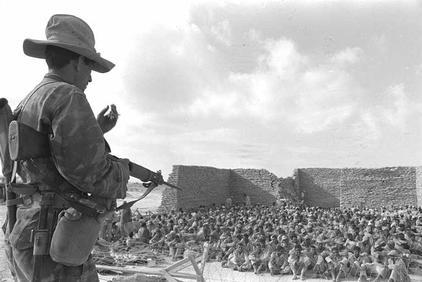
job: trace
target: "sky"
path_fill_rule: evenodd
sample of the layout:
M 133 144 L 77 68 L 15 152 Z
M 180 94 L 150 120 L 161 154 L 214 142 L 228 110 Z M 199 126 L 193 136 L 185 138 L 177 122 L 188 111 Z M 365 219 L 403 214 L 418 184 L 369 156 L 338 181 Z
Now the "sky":
M 117 126 L 105 136 L 115 155 L 128 158 L 155 171 L 161 169 L 166 177 L 175 165 L 196 165 L 223 168 L 264 168 L 281 177 L 291 176 L 295 168 L 320 167 L 361 167 L 414 166 L 422 164 L 422 20 L 422 1 L 310 1 L 56 1 L 32 1 L 0 0 L 0 18 L 2 65 L 0 72 L 2 96 L 7 98 L 13 108 L 41 79 L 47 70 L 45 61 L 25 56 L 21 48 L 24 38 L 45 39 L 45 26 L 50 16 L 57 13 L 73 14 L 85 20 L 95 32 L 97 51 L 117 66 L 107 74 L 93 73 L 93 80 L 85 92 L 95 113 L 113 102 L 121 114 Z

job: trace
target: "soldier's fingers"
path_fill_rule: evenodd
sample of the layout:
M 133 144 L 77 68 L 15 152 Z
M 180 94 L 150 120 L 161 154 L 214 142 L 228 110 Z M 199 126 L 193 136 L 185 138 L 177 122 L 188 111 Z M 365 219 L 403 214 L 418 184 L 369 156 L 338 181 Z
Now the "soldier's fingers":
M 115 104 L 111 104 L 110 107 L 110 112 L 113 113 L 118 114 L 116 105 Z
M 102 110 L 101 111 L 99 114 L 99 116 L 103 116 L 109 109 L 109 105 L 108 105 Z
M 115 105 L 113 104 L 111 104 L 110 114 L 109 112 L 109 114 L 111 119 L 117 119 L 119 115 L 119 112 L 118 114 L 117 109 Z
M 118 116 L 118 114 L 114 113 L 109 113 L 108 118 L 111 120 L 117 120 Z

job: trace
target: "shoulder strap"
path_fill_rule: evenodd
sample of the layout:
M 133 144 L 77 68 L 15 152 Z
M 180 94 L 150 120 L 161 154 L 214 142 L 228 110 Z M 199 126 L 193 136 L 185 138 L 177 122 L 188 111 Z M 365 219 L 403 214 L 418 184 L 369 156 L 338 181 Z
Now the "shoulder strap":
M 13 120 L 15 120 L 19 121 L 22 112 L 32 96 L 42 87 L 49 84 L 56 82 L 57 81 L 48 81 L 44 83 L 40 83 L 29 95 L 27 95 L 25 99 L 21 101 L 21 102 L 15 110 L 13 114 Z M 13 183 L 16 181 L 17 166 L 17 162 L 15 160 L 13 163 L 11 178 L 10 182 Z
M 56 82 L 58 81 L 47 81 L 47 82 L 39 84 L 29 95 L 27 95 L 25 99 L 21 101 L 21 102 L 15 110 L 14 113 L 14 119 L 19 121 L 21 112 L 22 112 L 32 96 L 42 87 L 49 84 Z

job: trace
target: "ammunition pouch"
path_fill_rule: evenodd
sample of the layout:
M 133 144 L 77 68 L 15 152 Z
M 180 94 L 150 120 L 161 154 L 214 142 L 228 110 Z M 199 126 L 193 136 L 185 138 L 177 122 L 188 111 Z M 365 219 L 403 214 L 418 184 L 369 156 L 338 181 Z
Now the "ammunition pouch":
M 30 127 L 15 120 L 10 123 L 9 128 L 8 140 L 9 146 L 9 151 L 10 157 L 13 161 L 33 159 L 42 157 L 46 157 L 50 156 L 49 144 L 47 135 L 37 131 Z M 29 139 L 32 142 L 28 142 Z

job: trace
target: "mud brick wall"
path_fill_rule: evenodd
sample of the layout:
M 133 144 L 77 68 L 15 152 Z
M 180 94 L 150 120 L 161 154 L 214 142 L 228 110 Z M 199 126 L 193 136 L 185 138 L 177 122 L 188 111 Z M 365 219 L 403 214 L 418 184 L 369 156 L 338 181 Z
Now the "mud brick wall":
M 341 169 L 313 168 L 306 168 L 304 169 L 298 169 L 297 174 L 299 185 L 299 193 L 303 192 L 304 196 L 303 200 L 307 204 L 313 206 L 317 206 L 329 208 L 330 207 L 338 207 L 340 203 L 339 195 L 340 197 L 341 176 L 342 172 Z
M 296 180 L 296 176 L 294 175 L 293 177 L 281 178 L 278 179 L 278 195 L 280 199 L 285 199 L 290 200 L 294 202 L 296 202 L 300 199 L 300 195 L 297 182 Z
M 246 200 L 244 194 L 249 195 L 252 204 L 260 203 L 271 204 L 280 196 L 280 190 L 286 190 L 289 196 L 294 195 L 293 191 L 295 188 L 292 181 L 283 181 L 269 171 L 262 169 L 220 169 L 211 167 L 189 166 L 173 166 L 173 171 L 169 176 L 168 182 L 183 188 L 183 191 L 166 188 L 163 193 L 161 204 L 159 208 L 161 212 L 183 208 L 197 207 L 201 205 L 208 206 L 215 204 L 219 205 L 225 203 L 227 197 L 231 197 L 234 203 L 238 202 L 242 203 Z
M 169 177 L 169 182 L 182 188 L 184 191 L 171 190 L 167 188 L 164 190 L 161 204 L 159 211 L 183 208 L 184 209 L 215 204 L 219 205 L 224 203 L 229 194 L 229 182 L 230 170 L 226 169 L 219 169 L 211 167 L 191 166 L 174 166 L 172 172 Z
M 262 169 L 232 169 L 229 182 L 230 191 L 229 192 L 234 202 L 244 202 L 244 194 L 249 195 L 252 204 L 261 203 L 269 205 L 276 201 L 279 193 L 278 180 L 277 176 L 266 170 Z
M 420 167 L 415 167 L 416 181 L 416 196 L 417 198 L 416 203 L 418 206 L 422 206 L 422 167 L 418 166 Z
M 299 169 L 299 182 L 300 190 L 304 192 L 304 199 L 306 204 L 324 207 L 335 207 L 340 206 L 344 207 L 361 206 L 375 207 L 397 205 L 417 205 L 417 170 L 413 167 L 394 167 L 392 168 L 366 169 L 356 168 L 337 169 L 315 168 Z
M 169 187 L 166 187 L 163 192 L 160 206 L 158 209 L 159 212 L 168 212 L 172 210 L 172 209 L 176 209 L 177 203 L 177 197 L 178 195 L 177 190 Z M 178 184 L 179 166 L 173 166 L 173 170 L 170 174 L 167 181 L 168 183 L 173 184 L 177 186 Z
M 163 193 L 160 211 L 166 211 L 174 209 L 224 204 L 227 197 L 231 197 L 234 202 L 244 202 L 244 193 L 250 196 L 252 204 L 259 203 L 270 204 L 281 198 L 295 201 L 303 197 L 305 203 L 312 206 L 329 207 L 339 207 L 364 206 L 373 207 L 397 205 L 422 205 L 422 167 L 398 167 L 373 169 L 351 168 L 342 169 L 322 168 L 303 168 L 295 170 L 293 177 L 280 178 L 265 169 L 220 169 L 211 167 L 189 166 L 174 166 L 167 182 L 183 187 L 183 191 L 166 188 Z
M 359 206 L 359 205 L 371 207 L 409 205 L 417 205 L 416 184 L 416 169 L 413 167 L 393 167 L 391 168 L 369 169 L 347 169 L 343 170 L 343 184 L 341 192 L 340 202 L 341 206 L 347 207 L 352 206 Z

